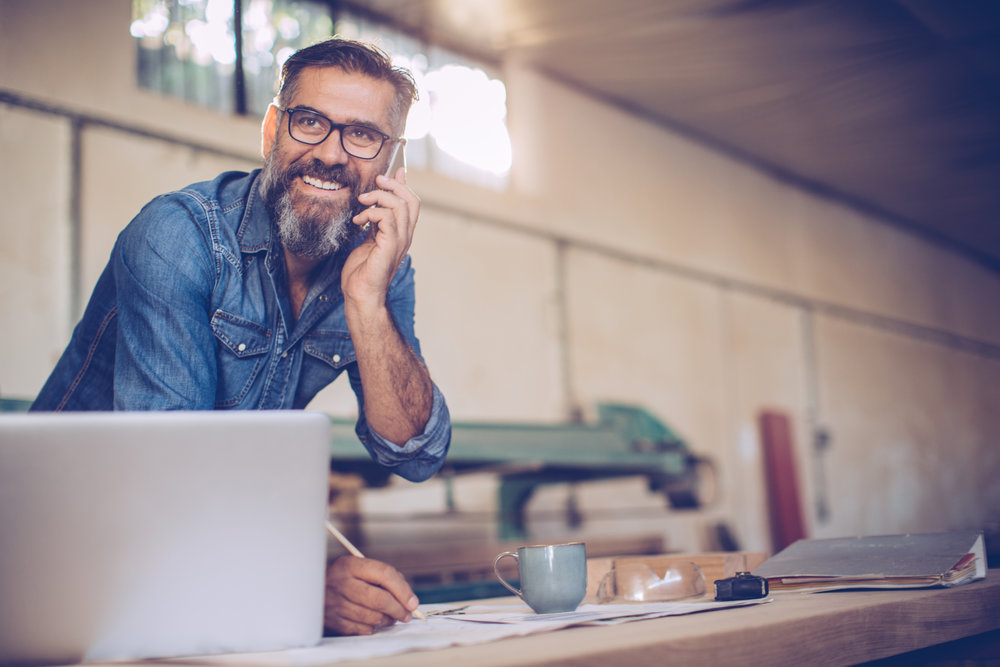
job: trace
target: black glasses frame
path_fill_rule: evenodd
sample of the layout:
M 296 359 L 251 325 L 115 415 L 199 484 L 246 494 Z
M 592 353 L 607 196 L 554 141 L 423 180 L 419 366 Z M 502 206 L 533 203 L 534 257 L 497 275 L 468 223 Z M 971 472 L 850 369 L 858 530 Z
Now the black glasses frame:
M 286 113 L 288 117 L 288 134 L 294 141 L 308 145 L 318 145 L 323 143 L 336 129 L 339 133 L 340 143 L 344 151 L 353 157 L 365 160 L 375 159 L 380 153 L 386 142 L 395 142 L 399 140 L 370 126 L 356 123 L 341 124 L 333 121 L 324 115 L 311 109 L 301 108 L 286 108 L 274 103 L 274 107 Z M 323 138 L 316 141 L 306 141 L 299 138 L 292 133 L 292 120 L 295 113 L 306 113 L 321 118 L 331 126 Z M 381 136 L 382 140 L 374 155 L 367 157 L 356 155 L 344 142 L 345 128 L 358 127 Z

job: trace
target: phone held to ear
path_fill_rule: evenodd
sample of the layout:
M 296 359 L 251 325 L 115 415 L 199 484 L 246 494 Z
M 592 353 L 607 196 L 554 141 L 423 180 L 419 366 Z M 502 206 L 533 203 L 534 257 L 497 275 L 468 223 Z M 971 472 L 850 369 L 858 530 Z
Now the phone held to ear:
M 405 156 L 405 139 L 400 139 L 394 142 L 387 167 L 384 173 L 385 176 L 394 178 L 399 169 L 406 167 Z
M 405 161 L 405 139 L 400 139 L 394 142 L 387 167 L 383 174 L 388 177 L 394 178 L 399 169 L 403 168 L 405 173 L 406 162 Z M 378 230 L 378 224 L 367 223 L 364 228 L 368 232 L 369 238 L 373 238 Z

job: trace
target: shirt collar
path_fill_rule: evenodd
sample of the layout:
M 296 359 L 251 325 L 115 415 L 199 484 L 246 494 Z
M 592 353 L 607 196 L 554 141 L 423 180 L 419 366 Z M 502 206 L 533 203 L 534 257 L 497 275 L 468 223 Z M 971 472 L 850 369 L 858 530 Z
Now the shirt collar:
M 257 169 L 253 174 L 253 178 L 247 198 L 247 204 L 239 227 L 238 236 L 241 252 L 245 254 L 252 254 L 264 251 L 270 251 L 272 247 L 280 247 L 273 235 L 274 231 L 269 215 L 259 192 L 261 180 L 261 170 Z

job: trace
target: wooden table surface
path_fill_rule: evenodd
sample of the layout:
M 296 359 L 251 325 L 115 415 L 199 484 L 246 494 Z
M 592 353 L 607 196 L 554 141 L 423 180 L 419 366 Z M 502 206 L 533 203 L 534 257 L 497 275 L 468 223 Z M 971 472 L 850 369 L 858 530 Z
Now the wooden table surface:
M 336 663 L 337 667 L 518 667 L 533 666 L 658 667 L 665 665 L 847 665 L 887 657 L 1000 629 L 1000 569 L 992 569 L 985 580 L 947 589 L 848 591 L 818 593 L 782 592 L 773 594 L 774 601 L 762 605 L 632 622 L 614 626 L 572 628 L 483 644 Z
M 1000 569 L 992 569 L 985 580 L 950 588 L 809 593 L 784 591 L 772 594 L 773 601 L 759 605 L 630 622 L 611 626 L 576 627 L 485 643 L 333 663 L 333 667 L 638 667 L 730 665 L 747 666 L 854 665 L 974 637 L 975 658 L 987 657 L 987 661 L 959 663 L 997 665 L 1000 660 Z M 240 656 L 220 656 L 223 660 L 190 658 L 85 664 L 113 667 L 199 667 L 240 666 Z M 892 666 L 928 663 L 908 657 L 892 662 Z M 269 655 L 268 666 L 282 664 L 280 653 Z M 955 644 L 943 648 L 949 661 L 954 658 Z M 517 598 L 494 598 L 505 605 Z M 294 665 L 294 658 L 289 655 L 288 666 Z

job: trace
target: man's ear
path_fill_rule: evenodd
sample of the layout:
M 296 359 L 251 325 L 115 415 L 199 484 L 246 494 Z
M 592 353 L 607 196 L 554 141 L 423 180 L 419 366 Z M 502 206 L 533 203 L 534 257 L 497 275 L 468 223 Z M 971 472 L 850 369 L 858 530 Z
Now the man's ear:
M 269 105 L 262 122 L 261 133 L 261 149 L 262 157 L 266 159 L 269 155 L 273 146 L 277 139 L 278 125 L 278 117 L 279 109 L 273 104 Z

